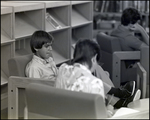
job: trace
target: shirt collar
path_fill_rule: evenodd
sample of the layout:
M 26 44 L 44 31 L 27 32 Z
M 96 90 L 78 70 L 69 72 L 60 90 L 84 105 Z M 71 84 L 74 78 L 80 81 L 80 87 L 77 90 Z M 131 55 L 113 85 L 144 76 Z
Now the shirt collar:
M 54 58 L 50 57 L 49 58 L 45 60 L 35 55 L 33 55 L 33 59 L 43 64 L 46 64 L 52 61 L 53 59 Z
M 73 65 L 81 68 L 85 70 L 89 73 L 91 74 L 91 72 L 88 68 L 81 64 L 77 63 L 76 63 Z
M 123 25 L 119 25 L 118 27 L 119 31 L 125 32 L 123 33 L 125 34 L 132 34 L 132 32 L 128 29 L 124 28 Z

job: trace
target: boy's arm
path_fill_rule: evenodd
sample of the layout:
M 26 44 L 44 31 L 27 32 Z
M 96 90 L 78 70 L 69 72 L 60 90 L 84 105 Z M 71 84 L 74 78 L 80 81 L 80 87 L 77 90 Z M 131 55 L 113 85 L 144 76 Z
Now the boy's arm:
M 149 47 L 149 36 L 146 32 L 142 26 L 137 23 L 134 25 L 135 26 L 130 29 L 141 33 L 143 39 L 143 43 L 144 41 Z
M 40 71 L 38 69 L 34 68 L 30 68 L 26 70 L 26 76 L 32 78 L 41 78 Z

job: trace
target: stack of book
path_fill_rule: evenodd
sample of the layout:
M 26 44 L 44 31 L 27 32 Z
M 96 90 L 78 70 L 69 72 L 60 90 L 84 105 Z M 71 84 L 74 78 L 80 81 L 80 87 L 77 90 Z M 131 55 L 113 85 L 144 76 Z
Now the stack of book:
M 46 19 L 55 29 L 59 29 L 62 28 L 56 20 L 48 13 L 46 13 Z
M 116 1 L 118 0 L 114 1 L 110 1 L 103 0 L 99 1 L 94 1 L 94 10 L 98 12 L 122 12 L 125 8 L 130 7 L 134 7 L 140 11 L 140 12 L 144 12 L 149 13 L 149 1 L 145 0 L 147 1 L 134 1 L 136 0 L 128 1 Z

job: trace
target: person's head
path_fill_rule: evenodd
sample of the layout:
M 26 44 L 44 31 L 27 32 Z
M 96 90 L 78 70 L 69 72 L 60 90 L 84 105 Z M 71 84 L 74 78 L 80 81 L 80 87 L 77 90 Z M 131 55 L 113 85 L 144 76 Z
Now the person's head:
M 89 70 L 91 70 L 91 72 L 94 72 L 96 64 L 97 66 L 98 64 L 98 63 L 100 60 L 100 47 L 95 41 L 88 39 L 80 39 L 76 44 L 73 56 L 74 57 L 73 59 L 73 63 L 77 63 L 84 64 L 88 65 Z
M 51 46 L 54 39 L 53 39 L 52 35 L 51 35 L 48 33 L 44 31 L 40 30 L 38 31 L 36 31 L 32 34 L 30 42 L 31 49 L 33 53 L 43 59 L 47 59 L 48 58 L 51 56 L 52 56 L 51 49 L 52 51 L 52 47 Z
M 141 19 L 141 16 L 138 10 L 132 7 L 128 7 L 130 8 L 126 8 L 123 12 L 121 18 L 121 24 L 125 26 L 131 26 L 131 27 Z

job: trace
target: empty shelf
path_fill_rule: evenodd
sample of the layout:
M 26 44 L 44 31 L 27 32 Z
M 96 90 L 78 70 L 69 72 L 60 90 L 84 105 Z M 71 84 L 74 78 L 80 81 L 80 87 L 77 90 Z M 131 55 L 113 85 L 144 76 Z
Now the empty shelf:
M 11 40 L 9 36 L 1 29 L 1 45 L 13 42 L 16 40 Z
M 30 54 L 26 49 L 19 49 L 15 51 L 15 56 L 18 56 Z
M 8 78 L 2 70 L 1 71 L 1 85 L 7 84 L 8 82 Z
M 1 15 L 4 14 L 12 13 L 12 7 L 5 7 L 1 6 Z
M 39 29 L 38 27 L 34 25 L 34 22 L 29 19 L 28 18 L 27 16 L 22 13 L 23 14 L 18 14 L 16 15 L 15 28 L 15 38 L 19 38 L 29 36 L 33 34 L 33 32 Z
M 88 20 L 75 10 L 73 8 L 72 13 L 72 18 L 71 16 L 72 20 L 72 27 L 78 26 L 86 24 L 93 22 Z
M 60 54 L 56 51 L 53 49 L 52 53 L 55 63 L 58 64 L 63 62 L 67 60 L 67 59 Z

